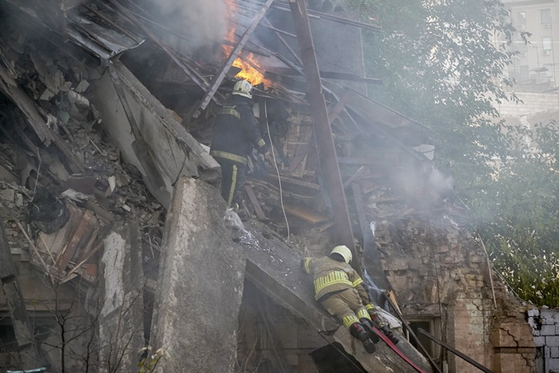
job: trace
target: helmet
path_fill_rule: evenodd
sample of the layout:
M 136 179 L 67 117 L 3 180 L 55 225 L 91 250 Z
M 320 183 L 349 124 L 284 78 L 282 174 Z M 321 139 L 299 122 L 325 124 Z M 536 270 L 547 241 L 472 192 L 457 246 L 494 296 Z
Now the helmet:
M 347 246 L 343 245 L 340 245 L 335 247 L 332 251 L 330 255 L 335 253 L 340 255 L 344 258 L 345 262 L 349 264 L 351 262 L 352 258 L 352 254 L 350 250 Z
M 237 95 L 252 99 L 252 86 L 248 81 L 244 80 L 239 80 L 235 85 L 232 92 L 232 95 Z

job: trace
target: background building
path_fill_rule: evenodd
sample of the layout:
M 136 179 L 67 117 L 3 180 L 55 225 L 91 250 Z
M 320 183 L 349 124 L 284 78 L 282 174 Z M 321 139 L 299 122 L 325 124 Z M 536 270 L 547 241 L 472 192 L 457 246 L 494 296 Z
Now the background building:
M 559 39 L 558 7 L 556 0 L 531 0 L 527 1 L 511 0 L 502 1 L 509 10 L 513 24 L 517 30 L 512 47 L 514 51 L 519 51 L 518 55 L 513 58 L 513 64 L 509 66 L 509 77 L 514 79 L 518 85 L 518 89 L 524 91 L 542 92 L 555 89 L 559 75 L 559 51 L 556 44 Z M 528 44 L 524 41 L 527 36 Z M 532 34 L 529 37 L 526 33 Z

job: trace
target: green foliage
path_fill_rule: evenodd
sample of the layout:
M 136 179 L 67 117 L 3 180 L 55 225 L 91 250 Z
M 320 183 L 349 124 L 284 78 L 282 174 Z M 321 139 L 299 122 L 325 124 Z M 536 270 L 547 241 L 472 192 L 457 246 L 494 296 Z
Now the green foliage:
M 378 86 L 369 86 L 369 93 L 374 98 L 421 122 L 433 130 L 431 137 L 437 145 L 438 159 L 448 163 L 455 169 L 461 169 L 455 177 L 462 188 L 468 189 L 486 181 L 490 171 L 488 162 L 492 157 L 505 155 L 500 127 L 492 118 L 497 117 L 496 104 L 516 98 L 502 89 L 512 83 L 502 76 L 502 72 L 511 62 L 512 53 L 507 48 L 515 31 L 508 19 L 508 13 L 498 0 L 441 0 L 437 1 L 397 0 L 393 1 L 371 0 L 345 0 L 348 6 L 357 9 L 364 20 L 376 19 L 383 32 L 370 32 L 365 35 L 365 45 L 366 69 L 369 76 L 383 78 L 384 85 Z M 502 40 L 501 44 L 496 44 L 493 40 Z
M 496 180 L 472 199 L 472 204 L 477 230 L 484 238 L 496 266 L 521 297 L 538 305 L 559 306 L 559 259 L 558 254 L 559 228 L 559 173 L 557 161 L 558 127 L 555 122 L 550 122 L 532 132 L 516 128 L 508 140 L 512 155 L 501 163 Z M 536 143 L 538 147 L 536 152 L 533 148 Z
M 559 219 L 559 175 L 557 163 L 558 132 L 555 123 L 546 124 L 533 133 L 505 127 L 498 119 L 497 105 L 509 99 L 517 103 L 517 98 L 505 90 L 512 83 L 502 76 L 514 53 L 508 47 L 516 31 L 511 24 L 506 10 L 500 0 L 345 0 L 346 6 L 357 10 L 364 21 L 378 23 L 383 32 L 368 32 L 364 38 L 367 76 L 383 78 L 383 86 L 369 86 L 369 94 L 375 99 L 421 122 L 432 130 L 430 136 L 437 149 L 438 160 L 447 163 L 452 169 L 461 197 L 472 210 L 473 225 L 485 241 L 496 266 L 521 296 L 537 304 L 559 306 L 558 254 L 557 250 Z M 528 140 L 539 145 L 540 152 L 534 152 L 527 145 Z

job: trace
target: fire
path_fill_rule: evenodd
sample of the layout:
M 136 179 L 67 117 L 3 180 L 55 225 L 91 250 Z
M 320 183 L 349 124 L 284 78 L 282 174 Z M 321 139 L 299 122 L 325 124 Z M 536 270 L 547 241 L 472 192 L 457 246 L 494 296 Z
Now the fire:
M 233 66 L 242 69 L 236 76 L 237 77 L 249 81 L 253 86 L 262 83 L 266 86 L 270 83 L 259 70 L 262 70 L 258 58 L 252 53 L 243 54 L 243 58 L 237 57 L 233 63 Z M 235 29 L 236 25 L 231 21 L 227 33 L 226 40 L 234 43 L 236 42 L 235 33 Z M 237 4 L 232 0 L 226 0 L 228 13 L 234 15 L 237 11 Z M 229 56 L 234 46 L 227 45 L 223 45 L 223 52 L 225 56 Z

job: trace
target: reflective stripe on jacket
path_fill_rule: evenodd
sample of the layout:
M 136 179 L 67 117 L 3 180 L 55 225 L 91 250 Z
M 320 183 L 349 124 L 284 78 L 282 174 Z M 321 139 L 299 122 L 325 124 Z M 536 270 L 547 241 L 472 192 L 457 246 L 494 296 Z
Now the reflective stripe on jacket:
M 337 261 L 327 256 L 319 258 L 305 258 L 303 264 L 304 268 L 307 273 L 313 274 L 314 278 L 315 296 L 317 300 L 330 293 L 344 290 L 350 288 L 356 288 L 364 304 L 369 303 L 369 299 L 365 289 L 362 285 L 363 281 L 354 269 L 347 263 Z
M 229 98 L 223 107 L 218 110 L 216 119 L 213 125 L 213 134 L 211 142 L 211 149 L 210 154 L 237 162 L 245 164 L 247 158 L 255 147 L 259 152 L 265 153 L 269 148 L 262 138 L 255 118 L 252 109 L 252 103 L 246 98 L 235 95 Z

